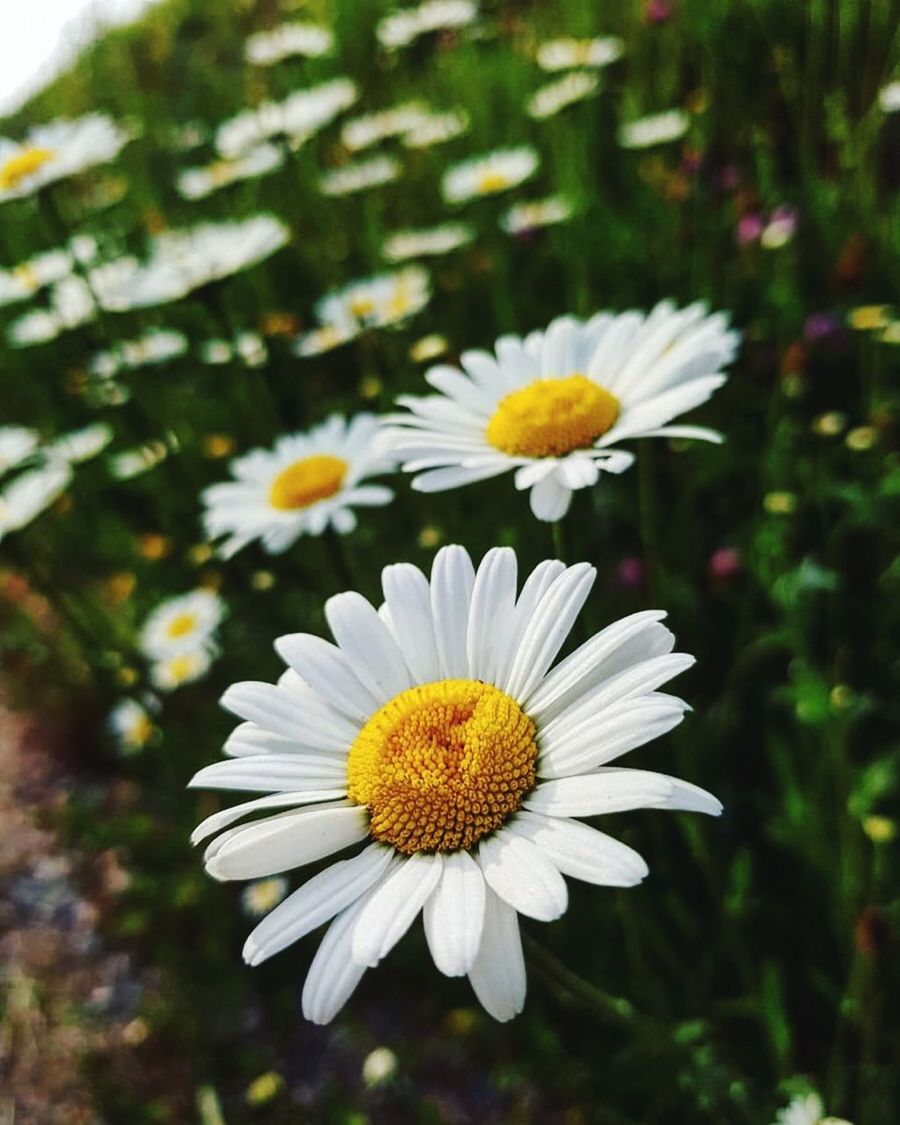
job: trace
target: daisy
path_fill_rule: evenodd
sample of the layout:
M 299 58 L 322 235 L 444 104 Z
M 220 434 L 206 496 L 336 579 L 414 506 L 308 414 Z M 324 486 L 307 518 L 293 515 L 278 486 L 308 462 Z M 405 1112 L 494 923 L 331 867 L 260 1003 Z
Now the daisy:
M 438 31 L 462 28 L 474 22 L 478 16 L 477 5 L 469 0 L 426 0 L 420 6 L 401 9 L 383 18 L 376 27 L 376 35 L 382 46 L 389 50 L 394 50 L 408 46 L 421 36 Z
M 282 25 L 270 31 L 256 33 L 249 38 L 245 45 L 245 59 L 252 64 L 262 66 L 273 65 L 289 57 L 298 55 L 309 58 L 316 58 L 326 55 L 333 49 L 334 37 L 330 30 L 319 25 L 307 22 L 295 22 Z
M 411 102 L 373 113 L 360 116 L 346 122 L 341 129 L 341 140 L 345 147 L 354 152 L 378 144 L 387 139 L 404 134 L 416 128 L 429 116 L 427 108 L 418 102 Z
M 483 156 L 472 158 L 452 166 L 445 172 L 442 182 L 442 193 L 447 202 L 458 203 L 508 190 L 520 184 L 532 176 L 538 168 L 539 158 L 537 151 L 527 146 L 496 150 Z
M 269 554 L 282 553 L 304 535 L 320 535 L 330 527 L 344 535 L 356 527 L 355 506 L 383 506 L 394 497 L 390 489 L 363 481 L 392 469 L 391 463 L 375 455 L 372 447 L 379 423 L 374 415 L 360 414 L 348 420 L 336 414 L 308 432 L 280 437 L 272 450 L 256 450 L 230 463 L 235 480 L 210 486 L 203 492 L 205 532 L 210 540 L 227 537 L 218 550 L 226 559 L 257 538 Z
M 388 237 L 383 246 L 383 255 L 388 261 L 399 262 L 422 257 L 443 255 L 468 244 L 473 240 L 475 233 L 473 228 L 467 224 L 451 223 L 427 229 L 413 229 L 400 231 Z
M 283 150 L 272 144 L 262 143 L 250 149 L 245 153 L 230 160 L 224 159 L 203 166 L 186 169 L 177 178 L 176 187 L 180 195 L 187 199 L 198 199 L 206 197 L 221 188 L 236 182 L 260 177 L 280 168 L 284 160 Z
M 794 1097 L 788 1106 L 777 1112 L 774 1125 L 851 1125 L 846 1120 L 824 1115 L 824 1106 L 821 1098 L 815 1091 L 807 1094 L 801 1094 Z
M 401 141 L 404 146 L 415 149 L 422 149 L 446 142 L 464 134 L 469 126 L 469 117 L 463 110 L 453 110 L 443 113 L 427 113 L 411 128 L 402 135 Z
M 257 881 L 248 885 L 242 893 L 242 903 L 245 914 L 251 917 L 260 917 L 268 913 L 283 900 L 288 890 L 288 880 L 279 876 Z
M 566 37 L 543 42 L 537 52 L 538 66 L 547 71 L 557 71 L 584 67 L 601 68 L 621 58 L 625 49 L 624 42 L 616 37 L 607 37 L 591 39 L 581 39 Z
M 133 370 L 142 366 L 162 364 L 184 355 L 188 348 L 188 340 L 184 333 L 170 329 L 150 329 L 143 336 L 120 344 L 119 351 L 123 365 Z
M 213 648 L 215 644 L 215 634 L 225 614 L 225 605 L 221 597 L 212 591 L 200 588 L 187 594 L 167 599 L 150 614 L 142 628 L 139 640 L 139 647 L 144 656 L 153 660 L 160 660 L 206 648 Z
M 720 369 L 733 359 L 739 339 L 723 314 L 708 315 L 702 302 L 678 311 L 671 302 L 662 302 L 650 312 L 599 313 L 586 322 L 566 315 L 523 339 L 508 335 L 497 340 L 494 354 L 470 350 L 461 356 L 462 370 L 449 366 L 434 366 L 424 377 L 439 394 L 422 397 L 405 395 L 396 400 L 410 412 L 387 417 L 383 441 L 384 451 L 402 462 L 403 470 L 417 473 L 412 488 L 425 492 L 442 491 L 514 470 L 516 489 L 530 489 L 531 510 L 539 520 L 556 521 L 566 515 L 573 491 L 596 484 L 601 471 L 620 473 L 632 465 L 633 455 L 614 448 L 618 442 L 639 437 L 677 437 L 719 441 L 721 436 L 705 428 L 668 424 L 677 416 L 705 402 L 726 379 Z
M 690 117 L 679 108 L 628 122 L 620 127 L 618 137 L 620 146 L 627 149 L 642 149 L 678 140 L 688 132 Z
M 224 157 L 235 158 L 263 141 L 283 135 L 295 146 L 299 146 L 327 126 L 343 111 L 357 100 L 358 88 L 351 79 L 340 77 L 310 88 L 296 91 L 281 102 L 266 102 L 252 109 L 243 111 L 220 126 L 216 135 L 216 148 Z
M 149 672 L 151 681 L 158 690 L 170 692 L 183 685 L 197 681 L 207 674 L 212 664 L 214 652 L 205 647 L 186 651 L 159 660 L 152 664 Z
M 591 96 L 599 90 L 600 84 L 597 75 L 584 71 L 577 71 L 568 74 L 562 78 L 539 89 L 527 102 L 527 111 L 530 116 L 538 120 L 543 120 L 555 115 L 565 108 Z
M 647 807 L 721 813 L 721 803 L 692 783 L 611 762 L 680 724 L 688 704 L 657 689 L 693 664 L 692 657 L 672 652 L 674 636 L 660 624 L 663 612 L 646 611 L 612 624 L 550 670 L 596 578 L 593 566 L 549 560 L 538 565 L 517 595 L 517 559 L 511 548 L 493 548 L 476 571 L 465 549 L 453 545 L 438 552 L 429 579 L 411 564 L 388 566 L 381 575 L 385 601 L 379 610 L 355 591 L 338 594 L 324 608 L 336 645 L 306 633 L 280 637 L 275 647 L 289 666 L 277 684 L 246 682 L 229 687 L 222 704 L 243 719 L 224 746 L 231 759 L 203 768 L 190 786 L 266 794 L 208 817 L 193 834 L 194 843 L 215 836 L 204 854 L 207 872 L 220 881 L 277 875 L 361 844 L 363 849 L 323 870 L 292 894 L 250 933 L 244 959 L 255 966 L 332 918 L 303 988 L 303 1013 L 316 1023 L 329 1022 L 348 999 L 366 970 L 383 960 L 422 911 L 426 938 L 437 969 L 449 976 L 468 975 L 478 1000 L 496 1020 L 509 1020 L 523 1008 L 526 983 L 517 914 L 546 922 L 563 915 L 567 905 L 566 875 L 599 885 L 625 887 L 639 883 L 649 871 L 637 852 L 575 818 Z M 240 817 L 265 810 L 276 814 L 237 826 Z
M 30 195 L 51 183 L 113 159 L 129 139 L 129 134 L 105 115 L 94 113 L 75 120 L 59 120 L 32 128 L 23 142 L 0 137 L 0 202 Z
M 143 474 L 155 467 L 168 457 L 169 450 L 165 442 L 157 440 L 132 449 L 123 451 L 113 455 L 108 459 L 108 467 L 111 475 L 115 478 L 121 480 L 128 480 Z
M 80 463 L 91 459 L 103 451 L 112 440 L 114 435 L 112 427 L 104 422 L 97 422 L 59 437 L 45 447 L 44 452 L 52 458 L 58 458 L 71 464 Z
M 878 91 L 877 101 L 880 109 L 886 114 L 890 114 L 900 111 L 900 79 L 895 79 L 884 86 Z
M 0 305 L 5 305 L 31 298 L 42 288 L 61 280 L 72 272 L 72 257 L 69 252 L 63 249 L 56 249 L 36 256 L 8 270 L 0 270 Z
M 10 532 L 20 530 L 29 524 L 56 501 L 72 480 L 72 469 L 66 461 L 53 460 L 40 467 L 28 470 L 20 474 L 0 492 L 0 541 Z
M 542 199 L 514 204 L 500 219 L 500 226 L 507 233 L 515 236 L 525 234 L 548 226 L 566 222 L 572 217 L 574 210 L 572 202 L 565 197 L 557 195 Z
M 39 444 L 39 438 L 37 432 L 27 427 L 18 425 L 0 426 L 0 475 L 18 466 L 36 452 Z
M 134 699 L 122 699 L 111 711 L 107 720 L 107 727 L 122 753 L 128 755 L 137 753 L 146 747 L 156 732 L 150 712 L 146 706 Z
M 107 295 L 103 305 L 117 311 L 149 307 L 180 299 L 197 288 L 232 275 L 264 260 L 288 243 L 291 234 L 286 225 L 273 215 L 260 214 L 242 220 L 201 224 L 192 228 L 164 232 L 153 239 L 149 260 L 131 275 L 118 290 Z
M 320 191 L 327 196 L 342 196 L 358 192 L 394 181 L 400 176 L 401 164 L 394 158 L 384 154 L 370 159 L 347 164 L 325 173 L 320 179 Z
M 362 325 L 350 323 L 343 325 L 329 323 L 298 336 L 293 345 L 294 354 L 300 357 L 309 357 L 324 354 L 351 341 L 362 333 L 363 329 Z

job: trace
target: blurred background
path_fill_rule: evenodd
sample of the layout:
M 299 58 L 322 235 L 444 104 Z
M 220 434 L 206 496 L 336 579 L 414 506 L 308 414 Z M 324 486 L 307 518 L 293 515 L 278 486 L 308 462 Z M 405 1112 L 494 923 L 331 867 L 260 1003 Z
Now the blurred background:
M 774 1122 L 811 1125 L 831 1115 L 862 1125 L 894 1125 L 899 1116 L 897 823 L 900 462 L 898 458 L 900 7 L 894 0 L 630 0 L 391 4 L 388 0 L 36 1 L 0 12 L 0 184 L 0 855 L 3 978 L 0 1113 L 2 1123 L 519 1123 Z M 728 383 L 697 419 L 727 435 L 723 447 L 645 441 L 635 470 L 577 495 L 569 526 L 571 555 L 598 565 L 589 627 L 659 604 L 696 666 L 678 687 L 696 713 L 636 762 L 693 779 L 724 800 L 721 822 L 628 813 L 610 829 L 648 857 L 652 878 L 632 891 L 573 886 L 569 913 L 551 928 L 529 923 L 529 1003 L 514 1023 L 493 1024 L 464 984 L 435 974 L 421 936 L 411 934 L 327 1029 L 303 1022 L 298 997 L 317 934 L 254 971 L 239 959 L 245 933 L 288 889 L 279 879 L 244 888 L 211 883 L 187 837 L 217 798 L 184 790 L 194 771 L 218 758 L 231 724 L 216 702 L 229 682 L 278 676 L 272 638 L 290 631 L 324 632 L 323 601 L 346 584 L 326 539 L 309 537 L 278 557 L 255 544 L 226 562 L 203 533 L 200 491 L 227 476 L 229 459 L 340 412 L 388 411 L 400 392 L 422 393 L 427 366 L 568 314 L 651 307 L 663 297 L 725 311 L 744 339 Z M 415 495 L 398 475 L 394 504 L 367 512 L 344 549 L 353 584 L 374 599 L 382 566 L 403 558 L 426 568 L 441 543 L 516 546 L 523 572 L 555 549 L 507 478 L 436 496 Z M 218 592 L 227 610 L 214 661 L 195 675 L 163 683 L 140 646 L 150 612 L 195 587 Z M 273 246 L 238 250 L 217 227 L 201 250 L 183 252 L 195 280 L 138 301 L 128 280 L 172 232 L 264 215 L 275 220 Z M 100 112 L 116 124 L 117 142 L 80 141 L 70 174 L 45 184 L 12 160 L 45 144 L 33 128 Z M 440 189 L 447 170 L 466 157 L 523 147 L 531 170 L 504 190 L 452 203 Z M 351 282 L 413 268 L 423 300 L 373 324 L 343 291 Z M 353 315 L 336 327 L 321 299 L 336 293 Z

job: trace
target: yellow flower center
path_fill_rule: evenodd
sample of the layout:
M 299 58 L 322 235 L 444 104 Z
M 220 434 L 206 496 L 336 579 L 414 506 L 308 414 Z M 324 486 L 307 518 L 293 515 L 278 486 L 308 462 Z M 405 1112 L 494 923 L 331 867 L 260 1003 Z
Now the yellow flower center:
M 126 736 L 130 745 L 139 748 L 145 746 L 152 736 L 154 732 L 154 728 L 150 719 L 145 715 L 141 715 L 135 719 Z
M 213 184 L 217 186 L 225 185 L 233 175 L 235 168 L 235 162 L 224 160 L 216 161 L 207 166 L 206 170 Z
M 168 665 L 168 671 L 172 682 L 177 684 L 189 679 L 197 672 L 197 659 L 195 654 L 188 653 L 172 658 Z
M 537 751 L 534 723 L 511 697 L 488 683 L 460 679 L 435 682 L 401 692 L 371 716 L 351 746 L 348 761 L 348 794 L 351 800 L 368 807 L 372 836 L 403 853 L 466 850 L 506 821 L 534 785 Z
M 478 189 L 481 194 L 490 194 L 506 189 L 510 184 L 508 176 L 502 172 L 496 169 L 489 169 L 480 176 L 478 183 Z
M 303 508 L 335 495 L 340 490 L 349 467 L 346 461 L 329 454 L 317 454 L 294 462 L 281 471 L 271 484 L 269 502 L 274 508 L 287 511 Z
M 539 458 L 564 455 L 574 450 L 589 447 L 615 424 L 620 412 L 620 404 L 616 397 L 583 375 L 577 374 L 562 379 L 539 379 L 505 396 L 498 405 L 487 426 L 486 435 L 491 445 L 509 455 Z
M 40 287 L 40 278 L 35 268 L 28 263 L 23 263 L 12 270 L 13 277 L 29 292 L 33 292 Z
M 22 148 L 17 154 L 6 161 L 0 168 L 0 189 L 8 190 L 17 188 L 22 181 L 35 173 L 46 163 L 54 157 L 54 153 L 51 149 L 39 147 Z
M 363 319 L 371 315 L 375 310 L 375 303 L 370 297 L 355 297 L 350 300 L 349 307 L 353 316 L 358 319 Z
M 189 612 L 185 612 L 175 616 L 170 622 L 167 628 L 168 635 L 173 639 L 177 639 L 188 635 L 196 629 L 198 623 L 195 615 Z

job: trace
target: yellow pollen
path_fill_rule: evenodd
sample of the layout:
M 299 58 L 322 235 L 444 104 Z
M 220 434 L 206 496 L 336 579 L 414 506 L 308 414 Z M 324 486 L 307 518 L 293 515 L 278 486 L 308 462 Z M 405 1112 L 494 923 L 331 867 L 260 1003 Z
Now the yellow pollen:
M 534 723 L 511 697 L 493 686 L 476 680 L 443 680 L 403 691 L 374 713 L 355 739 L 348 757 L 348 794 L 351 800 L 368 807 L 372 836 L 403 853 L 453 851 L 470 848 L 479 840 L 502 825 L 518 808 L 535 783 L 536 744 Z
M 560 379 L 539 379 L 503 397 L 487 425 L 486 436 L 491 445 L 509 455 L 539 458 L 564 455 L 577 449 L 588 448 L 614 425 L 619 415 L 620 405 L 615 396 L 583 375 L 578 374 Z
M 509 177 L 499 170 L 494 169 L 485 171 L 480 177 L 478 181 L 478 191 L 482 194 L 490 194 L 506 189 L 510 184 Z
M 303 508 L 330 497 L 340 491 L 349 466 L 343 459 L 327 454 L 317 454 L 294 462 L 281 471 L 272 483 L 269 494 L 269 502 L 274 508 L 285 511 Z
M 198 623 L 195 615 L 189 612 L 185 612 L 177 615 L 171 620 L 167 628 L 167 633 L 171 638 L 176 639 L 186 636 L 196 629 Z
M 54 154 L 51 149 L 40 147 L 33 147 L 22 149 L 0 167 L 0 189 L 6 190 L 18 188 L 21 181 L 34 174 L 46 163 L 53 158 Z

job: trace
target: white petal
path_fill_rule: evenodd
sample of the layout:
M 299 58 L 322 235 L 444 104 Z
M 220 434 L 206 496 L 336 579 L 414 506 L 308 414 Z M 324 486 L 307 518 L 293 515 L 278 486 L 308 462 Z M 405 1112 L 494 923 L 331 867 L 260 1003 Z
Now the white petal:
M 498 653 L 505 653 L 517 592 L 517 564 L 515 552 L 509 548 L 492 548 L 484 557 L 476 573 L 471 598 L 467 635 L 468 675 L 474 679 L 495 682 Z
M 408 859 L 378 887 L 356 925 L 352 945 L 352 957 L 359 964 L 372 967 L 385 957 L 410 927 L 440 878 L 442 870 L 442 857 L 438 854 L 416 853 Z
M 563 914 L 567 906 L 567 892 L 565 882 L 556 867 L 529 841 L 504 828 L 480 841 L 478 859 L 488 885 L 507 903 L 521 913 L 541 921 L 551 921 Z
M 497 660 L 494 683 L 504 691 L 508 691 L 508 679 L 522 636 L 543 596 L 552 584 L 565 570 L 565 564 L 558 560 L 545 560 L 539 564 L 528 577 L 518 598 L 513 616 L 508 629 L 508 636 L 505 651 Z
M 277 793 L 241 803 L 219 811 L 207 817 L 195 828 L 190 837 L 191 844 L 196 845 L 217 832 L 233 824 L 244 816 L 254 812 L 320 802 L 335 799 L 341 799 L 345 794 L 341 792 L 334 793 L 327 791 L 312 791 L 310 792 L 297 792 Z
M 213 763 L 197 772 L 189 783 L 189 788 L 201 788 L 266 792 L 280 792 L 292 790 L 338 790 L 338 795 L 343 796 L 347 783 L 346 760 L 330 754 L 313 752 L 299 752 L 288 754 L 266 754 L 255 757 L 239 757 Z
M 421 684 L 433 682 L 442 678 L 432 620 L 430 587 L 427 578 L 418 568 L 408 564 L 396 564 L 384 568 L 382 575 L 382 585 L 393 630 L 416 683 Z
M 218 846 L 211 856 L 208 850 L 207 870 L 210 875 L 221 880 L 259 878 L 280 873 L 325 857 L 363 839 L 368 833 L 368 811 L 356 806 L 335 806 L 287 813 L 227 831 L 213 843 Z
M 535 790 L 525 798 L 523 805 L 526 809 L 552 816 L 591 816 L 624 811 L 645 807 L 660 808 L 672 797 L 674 790 L 671 780 L 662 775 L 628 770 L 606 770 L 592 774 L 567 777 L 540 782 Z
M 235 684 L 228 688 L 221 699 L 221 705 L 235 714 L 283 737 L 313 748 L 329 750 L 344 750 L 351 745 L 359 729 L 331 708 L 308 688 L 305 692 L 263 682 L 244 682 Z
M 365 721 L 379 705 L 375 698 L 355 675 L 347 658 L 339 648 L 320 637 L 310 634 L 298 633 L 279 637 L 274 645 L 281 658 L 332 707 L 355 722 Z
M 316 1024 L 325 1024 L 331 1021 L 352 994 L 365 972 L 365 966 L 356 965 L 350 954 L 353 932 L 359 916 L 372 896 L 370 891 L 338 916 L 328 929 L 311 964 L 302 992 L 302 1010 L 305 1018 Z
M 511 821 L 510 828 L 531 840 L 552 861 L 562 874 L 594 884 L 624 887 L 636 885 L 648 874 L 648 868 L 642 857 L 630 847 L 590 826 L 571 819 L 546 817 L 523 810 Z
M 250 965 L 258 965 L 350 906 L 383 877 L 394 857 L 390 849 L 374 843 L 354 858 L 337 862 L 312 878 L 273 909 L 256 927 L 248 937 L 243 950 L 244 961 Z
M 426 938 L 436 966 L 446 976 L 463 976 L 471 970 L 478 952 L 482 936 L 485 902 L 485 883 L 479 866 L 467 852 L 459 851 L 444 856 L 443 869 L 440 882 L 425 903 L 423 915 Z
M 557 472 L 547 475 L 533 485 L 530 491 L 530 505 L 533 515 L 539 520 L 545 522 L 556 522 L 565 516 L 571 503 L 572 491 L 560 479 Z
M 325 604 L 326 618 L 334 637 L 360 682 L 382 703 L 412 686 L 413 681 L 400 648 L 372 605 L 362 595 L 351 591 L 332 596 Z
M 482 939 L 478 954 L 469 976 L 475 994 L 486 1011 L 495 1019 L 501 1022 L 509 1021 L 523 1009 L 526 993 L 526 973 L 516 912 L 486 887 L 485 915 Z
M 443 676 L 447 678 L 467 678 L 469 674 L 467 655 L 467 628 L 474 577 L 474 568 L 466 549 L 455 545 L 442 548 L 435 557 L 431 575 L 431 601 L 435 638 Z

